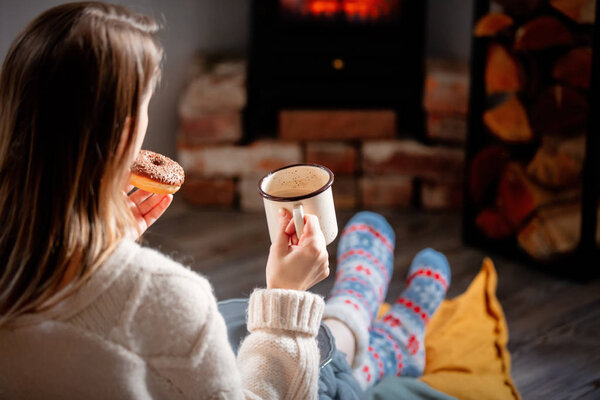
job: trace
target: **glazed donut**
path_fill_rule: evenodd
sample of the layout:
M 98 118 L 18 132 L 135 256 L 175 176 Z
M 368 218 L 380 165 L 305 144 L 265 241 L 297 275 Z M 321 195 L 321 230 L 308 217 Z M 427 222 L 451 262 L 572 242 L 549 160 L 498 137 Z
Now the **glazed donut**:
M 171 194 L 177 192 L 180 188 L 184 181 L 184 170 L 180 165 L 171 159 L 160 154 L 145 150 L 141 150 L 131 167 L 131 174 L 128 182 L 139 189 L 158 194 Z

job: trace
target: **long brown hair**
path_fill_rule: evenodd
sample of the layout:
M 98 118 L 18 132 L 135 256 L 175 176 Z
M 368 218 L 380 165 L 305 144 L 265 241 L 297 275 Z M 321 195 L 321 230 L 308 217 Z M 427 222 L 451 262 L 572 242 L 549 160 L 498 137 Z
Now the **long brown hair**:
M 123 177 L 133 156 L 140 104 L 153 88 L 160 70 L 162 49 L 155 36 L 159 27 L 151 17 L 133 13 L 121 6 L 93 2 L 65 4 L 48 10 L 31 22 L 15 39 L 5 59 L 0 76 L 0 327 L 20 314 L 41 310 L 55 296 L 67 272 L 75 263 L 77 274 L 70 287 L 82 282 L 103 262 L 131 226 L 132 217 L 123 195 Z

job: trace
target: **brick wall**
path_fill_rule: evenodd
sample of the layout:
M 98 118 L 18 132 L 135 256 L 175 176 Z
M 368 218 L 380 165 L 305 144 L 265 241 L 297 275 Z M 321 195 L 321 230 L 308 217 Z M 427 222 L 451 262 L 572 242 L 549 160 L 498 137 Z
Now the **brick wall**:
M 241 112 L 245 104 L 244 63 L 239 61 L 229 61 L 216 64 L 209 68 L 202 64 L 200 73 L 188 86 L 180 103 L 180 130 L 177 141 L 179 161 L 187 173 L 182 192 L 187 202 L 199 206 L 215 206 L 255 211 L 264 208 L 257 190 L 258 180 L 269 171 L 286 165 L 303 162 L 323 164 L 335 173 L 334 198 L 338 209 L 421 207 L 430 210 L 459 209 L 462 201 L 463 145 L 465 140 L 468 90 L 468 72 L 464 64 L 434 61 L 428 62 L 424 101 L 427 118 L 426 144 L 408 136 L 394 133 L 395 115 L 388 111 L 291 111 L 281 113 L 279 137 L 243 145 L 239 144 L 242 135 Z

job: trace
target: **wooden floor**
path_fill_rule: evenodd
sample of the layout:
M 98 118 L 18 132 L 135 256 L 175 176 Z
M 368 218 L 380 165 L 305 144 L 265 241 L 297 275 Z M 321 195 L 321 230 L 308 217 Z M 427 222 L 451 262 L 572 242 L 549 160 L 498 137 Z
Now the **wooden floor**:
M 498 296 L 504 308 L 510 332 L 509 349 L 512 355 L 512 375 L 524 399 L 600 399 L 600 281 L 581 284 L 557 278 L 501 257 L 493 256 L 499 276 Z M 206 276 L 213 284 L 218 299 L 247 296 L 255 286 L 264 286 L 264 270 L 268 253 L 269 241 L 264 214 L 229 211 L 202 211 L 190 209 L 177 200 L 167 212 L 144 236 L 145 243 L 160 250 Z M 462 246 L 460 236 L 460 217 L 455 214 L 428 214 L 412 211 L 383 213 L 396 229 L 395 271 L 388 297 L 392 301 L 403 288 L 403 278 L 413 255 L 423 247 L 431 247 L 446 253 L 452 269 L 452 282 L 448 296 L 453 297 L 463 292 L 478 271 L 485 252 Z M 331 277 L 314 288 L 315 292 L 325 295 L 333 284 L 333 272 Z M 335 265 L 336 242 L 329 247 L 331 266 Z M 353 214 L 338 214 L 340 229 Z M 589 260 L 599 266 L 600 260 Z

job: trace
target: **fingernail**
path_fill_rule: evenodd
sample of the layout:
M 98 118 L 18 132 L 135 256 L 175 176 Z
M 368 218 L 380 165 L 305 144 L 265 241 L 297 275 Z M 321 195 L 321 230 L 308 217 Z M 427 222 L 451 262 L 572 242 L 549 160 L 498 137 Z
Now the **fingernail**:
M 280 208 L 278 212 L 278 215 L 281 217 L 285 216 L 285 210 L 284 208 Z

